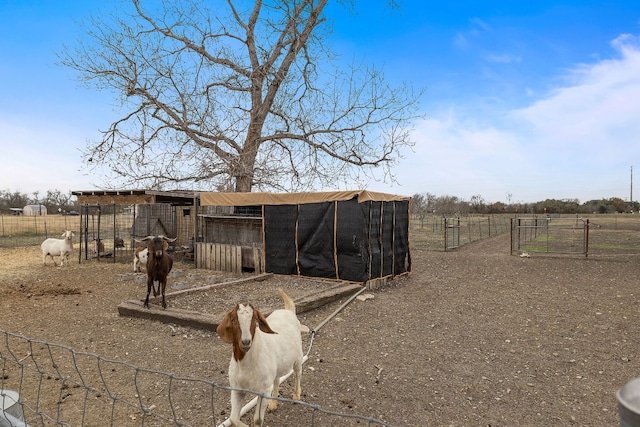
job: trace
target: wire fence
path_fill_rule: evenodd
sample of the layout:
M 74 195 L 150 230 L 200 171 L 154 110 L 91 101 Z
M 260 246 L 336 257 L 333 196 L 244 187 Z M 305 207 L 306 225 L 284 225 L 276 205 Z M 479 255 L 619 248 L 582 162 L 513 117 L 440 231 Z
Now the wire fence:
M 19 247 L 38 246 L 47 238 L 60 238 L 63 230 L 71 230 L 74 234 L 73 242 L 78 254 L 78 261 L 94 259 L 110 260 L 114 262 L 131 260 L 131 256 L 136 247 L 141 245 L 134 239 L 159 234 L 177 238 L 176 246 L 188 246 L 194 232 L 193 217 L 188 209 L 178 210 L 175 206 L 159 203 L 158 204 L 138 205 L 134 207 L 110 204 L 104 205 L 82 205 L 76 215 L 64 215 L 58 214 L 30 216 L 0 215 L 0 247 Z
M 210 426 L 229 425 L 224 416 L 229 400 L 230 387 L 220 385 L 208 380 L 178 377 L 172 374 L 138 367 L 122 361 L 110 360 L 95 354 L 80 352 L 65 346 L 32 339 L 9 332 L 0 330 L 0 405 L 0 426 L 5 412 L 8 390 L 15 391 L 19 397 L 16 401 L 18 418 L 29 426 Z M 288 404 L 289 418 L 295 420 L 295 426 L 392 426 L 384 422 L 363 416 L 333 412 L 309 403 L 277 397 L 278 402 Z M 266 417 L 275 417 L 282 408 Z M 257 395 L 247 390 L 248 395 Z
M 413 216 L 410 221 L 411 241 L 412 246 L 437 251 L 448 251 L 473 242 L 510 232 L 510 215 L 472 215 L 452 217 L 429 215 L 424 217 Z
M 511 232 L 511 254 L 518 253 L 541 253 L 574 254 L 588 255 L 589 229 L 589 219 L 573 218 L 529 217 L 513 218 Z
M 16 247 L 40 245 L 46 238 L 53 237 L 60 238 L 61 233 L 65 230 L 72 230 L 74 234 L 79 235 L 81 225 L 79 216 L 57 215 L 32 216 L 0 215 L 0 247 Z
M 512 219 L 511 238 L 511 253 L 532 254 L 574 255 L 606 257 L 616 257 L 640 254 L 640 215 L 594 215 L 589 218 L 576 215 L 539 216 L 521 217 Z

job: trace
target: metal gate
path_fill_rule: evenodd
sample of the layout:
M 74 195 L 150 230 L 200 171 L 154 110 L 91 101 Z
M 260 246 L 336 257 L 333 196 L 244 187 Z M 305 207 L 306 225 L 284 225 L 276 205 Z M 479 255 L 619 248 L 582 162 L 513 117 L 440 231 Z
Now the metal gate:
M 511 254 L 518 253 L 542 253 L 565 254 L 579 254 L 588 256 L 589 242 L 589 220 L 580 218 L 553 218 L 547 215 L 546 217 L 516 218 L 511 218 Z
M 460 247 L 460 217 L 454 218 L 445 218 L 445 228 L 444 232 L 445 238 L 445 246 L 444 250 L 446 251 Z

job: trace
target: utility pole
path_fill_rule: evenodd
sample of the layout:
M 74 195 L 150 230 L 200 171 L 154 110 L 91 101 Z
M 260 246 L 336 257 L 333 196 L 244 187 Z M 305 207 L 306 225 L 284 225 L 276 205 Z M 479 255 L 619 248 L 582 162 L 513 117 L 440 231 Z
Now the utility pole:
M 630 193 L 630 203 L 634 204 L 633 203 L 633 166 L 631 166 L 631 170 Z

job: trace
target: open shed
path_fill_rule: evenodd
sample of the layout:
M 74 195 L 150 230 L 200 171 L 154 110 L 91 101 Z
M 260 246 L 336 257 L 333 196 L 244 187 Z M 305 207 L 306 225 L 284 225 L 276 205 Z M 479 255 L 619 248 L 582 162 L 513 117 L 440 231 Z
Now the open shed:
M 361 190 L 357 191 L 323 192 L 278 194 L 274 193 L 224 193 L 200 192 L 201 207 L 216 207 L 216 212 L 204 214 L 204 241 L 196 244 L 196 262 L 199 267 L 206 268 L 212 263 L 218 269 L 221 263 L 210 259 L 217 258 L 242 268 L 255 271 L 362 282 L 404 274 L 412 271 L 409 243 L 409 219 L 410 197 Z
M 122 190 L 89 190 L 72 192 L 77 198 L 80 210 L 79 260 L 109 256 L 115 261 L 120 254 L 124 260 L 131 260 L 131 255 L 138 244 L 134 240 L 150 235 L 162 234 L 172 238 L 177 238 L 174 247 L 191 247 L 196 238 L 198 228 L 197 215 L 199 196 L 198 192 L 188 191 Z M 105 254 L 93 252 L 91 243 L 96 240 L 103 242 Z

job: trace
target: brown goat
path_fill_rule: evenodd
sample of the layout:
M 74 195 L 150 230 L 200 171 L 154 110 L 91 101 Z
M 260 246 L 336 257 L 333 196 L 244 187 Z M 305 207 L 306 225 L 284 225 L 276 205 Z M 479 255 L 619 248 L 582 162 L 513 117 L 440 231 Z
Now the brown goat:
M 173 259 L 168 255 L 167 251 L 169 242 L 173 242 L 177 239 L 170 239 L 162 235 L 158 236 L 149 236 L 138 241 L 140 242 L 147 242 L 148 255 L 146 269 L 147 267 L 147 295 L 144 303 L 144 307 L 149 308 L 149 298 L 152 287 L 155 298 L 161 291 L 162 297 L 162 307 L 166 308 L 165 292 L 167 281 L 167 277 L 172 268 L 173 263 Z M 154 281 L 158 281 L 158 291 L 154 285 Z
M 124 239 L 123 239 L 120 237 L 115 237 L 114 240 L 114 248 L 124 248 L 125 246 Z

